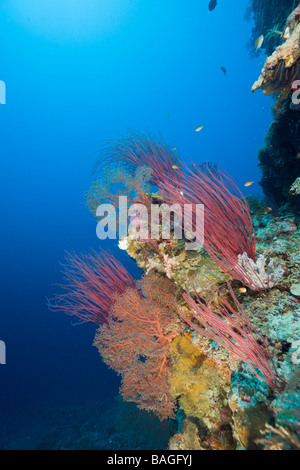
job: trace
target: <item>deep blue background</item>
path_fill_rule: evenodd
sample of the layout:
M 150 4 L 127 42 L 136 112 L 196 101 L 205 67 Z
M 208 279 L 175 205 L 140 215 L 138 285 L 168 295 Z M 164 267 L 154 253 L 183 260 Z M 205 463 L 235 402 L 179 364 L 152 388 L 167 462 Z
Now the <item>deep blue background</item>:
M 178 148 L 182 159 L 198 161 L 211 160 L 223 166 L 242 185 L 250 179 L 256 183 L 244 193 L 258 192 L 260 175 L 257 165 L 257 153 L 270 123 L 270 99 L 259 93 L 252 95 L 250 90 L 264 62 L 264 56 L 251 62 L 246 46 L 250 36 L 251 24 L 244 22 L 247 0 L 222 0 L 212 14 L 208 10 L 208 0 L 79 0 L 75 2 L 52 0 L 0 0 L 0 79 L 5 81 L 7 89 L 7 105 L 0 105 L 1 209 L 1 295 L 0 338 L 7 343 L 7 366 L 0 366 L 0 412 L 3 417 L 11 412 L 41 406 L 117 394 L 118 378 L 102 364 L 96 349 L 91 345 L 95 329 L 93 325 L 73 326 L 70 317 L 47 311 L 46 301 L 57 289 L 51 284 L 61 281 L 59 261 L 63 260 L 64 250 L 77 251 L 105 246 L 96 239 L 95 222 L 84 206 L 84 192 L 88 189 L 91 165 L 98 149 L 108 140 L 117 138 L 131 128 L 141 131 L 160 131 L 166 140 Z M 134 263 L 121 254 L 134 274 L 139 275 Z M 204 124 L 204 129 L 198 134 L 193 129 Z M 220 70 L 221 65 L 227 68 L 227 76 Z

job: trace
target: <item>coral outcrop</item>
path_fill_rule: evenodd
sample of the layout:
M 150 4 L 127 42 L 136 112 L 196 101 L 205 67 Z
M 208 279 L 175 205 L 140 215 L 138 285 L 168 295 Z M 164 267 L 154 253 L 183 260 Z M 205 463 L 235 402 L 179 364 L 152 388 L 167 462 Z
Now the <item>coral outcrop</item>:
M 158 218 L 158 236 L 144 239 L 141 229 L 141 208 L 129 214 L 129 233 L 119 240 L 119 247 L 130 255 L 144 272 L 141 282 L 135 282 L 118 261 L 110 256 L 69 257 L 67 295 L 61 295 L 58 308 L 83 318 L 95 321 L 99 325 L 94 342 L 104 362 L 121 376 L 121 394 L 125 400 L 136 404 L 138 408 L 152 412 L 162 421 L 172 421 L 174 433 L 168 448 L 175 450 L 191 450 L 264 449 L 270 433 L 277 447 L 295 445 L 299 430 L 288 426 L 289 440 L 281 427 L 285 425 L 278 417 L 285 401 L 292 400 L 295 409 L 299 399 L 299 378 L 296 373 L 300 359 L 300 301 L 297 288 L 300 276 L 300 233 L 297 219 L 291 211 L 275 217 L 266 206 L 253 198 L 250 203 L 243 197 L 233 181 L 220 171 L 206 173 L 205 186 L 199 179 L 200 170 L 194 165 L 189 178 L 176 164 L 176 182 L 172 175 L 165 184 L 175 184 L 173 193 L 184 192 L 185 202 L 202 203 L 202 196 L 208 203 L 209 219 L 204 247 L 188 250 L 191 234 L 182 223 L 183 238 L 175 237 L 178 226 L 175 211 L 169 213 L 169 237 L 165 239 L 161 234 L 167 225 L 162 212 Z M 137 147 L 145 140 L 139 138 L 125 149 L 125 164 L 128 159 L 128 147 L 134 152 L 127 169 L 120 172 L 121 179 L 138 174 L 140 163 L 144 174 L 153 175 L 152 168 L 143 165 L 150 162 L 149 151 L 163 170 L 164 143 L 147 141 L 147 153 Z M 136 196 L 138 201 L 145 194 L 145 208 L 150 209 L 155 205 L 161 208 L 171 191 L 164 192 L 163 183 L 156 172 L 157 187 L 149 186 Z M 221 235 L 215 234 L 223 220 L 219 215 L 227 203 L 227 235 L 221 227 Z M 89 198 L 99 191 L 98 183 L 89 193 Z M 148 225 L 151 217 L 142 221 Z M 121 153 L 117 159 L 122 163 Z
M 286 22 L 286 18 L 295 8 L 297 1 L 293 0 L 249 0 L 249 5 L 246 14 L 246 18 L 248 21 L 253 20 L 253 25 L 251 39 L 249 40 L 248 47 L 251 56 L 258 56 L 263 50 L 267 55 L 271 55 L 278 45 L 282 42 L 281 38 Z M 261 49 L 256 50 L 255 45 L 256 39 L 263 34 L 264 40 Z
M 282 36 L 284 43 L 276 48 L 272 55 L 268 57 L 258 80 L 254 84 L 252 88 L 253 92 L 260 88 L 261 88 L 264 94 L 269 95 L 279 92 L 281 97 L 277 98 L 282 101 L 284 97 L 286 98 L 291 91 L 293 82 L 299 78 L 300 58 L 300 5 L 292 13 L 288 18 Z
M 256 241 L 255 248 L 257 264 L 252 260 L 252 269 L 261 283 L 256 291 L 245 287 L 222 269 L 208 254 L 205 249 L 190 251 L 186 249 L 186 241 L 174 238 L 173 226 L 169 239 L 143 240 L 134 226 L 119 244 L 149 276 L 161 276 L 173 285 L 179 312 L 186 312 L 181 316 L 185 323 L 179 320 L 179 316 L 171 329 L 173 337 L 163 355 L 167 358 L 168 372 L 167 390 L 177 407 L 178 432 L 171 438 L 169 449 L 231 449 L 236 448 L 259 449 L 264 447 L 258 440 L 262 438 L 261 431 L 273 422 L 277 403 L 282 393 L 283 383 L 289 381 L 296 368 L 294 360 L 299 332 L 299 302 L 297 297 L 290 293 L 300 274 L 299 250 L 300 238 L 297 219 L 291 215 L 287 217 L 273 217 L 266 207 L 252 201 L 247 217 L 252 228 L 248 231 Z M 240 305 L 237 323 L 233 325 L 232 336 L 227 336 L 223 344 L 215 337 L 205 336 L 201 317 L 195 318 L 194 322 L 189 321 L 188 307 L 199 308 L 199 297 L 203 299 L 202 308 L 210 309 L 217 315 L 222 297 L 226 299 L 229 314 L 223 319 L 232 323 L 233 309 L 231 290 Z M 245 358 L 251 349 L 247 337 L 251 333 L 257 353 L 249 357 L 249 363 L 240 353 L 245 345 Z M 163 192 L 157 193 L 147 193 L 148 200 L 159 205 L 164 202 Z M 266 382 L 262 381 L 260 366 L 257 361 L 260 356 L 269 374 Z M 240 343 L 236 332 L 244 331 L 245 344 Z M 213 326 L 220 320 L 211 316 Z M 226 335 L 225 323 L 220 329 Z M 275 383 L 279 375 L 284 381 L 278 380 L 278 387 Z M 212 303 L 212 288 L 216 297 Z M 156 402 L 154 394 L 149 401 Z M 236 224 L 235 230 L 239 230 L 240 224 Z M 125 398 L 130 400 L 131 391 Z
M 255 23 L 255 31 L 265 35 L 263 46 L 269 55 L 261 72 L 259 79 L 253 84 L 252 91 L 260 89 L 266 94 L 274 96 L 274 104 L 273 108 L 274 120 L 266 136 L 264 145 L 258 155 L 260 168 L 262 172 L 261 186 L 270 204 L 278 207 L 287 203 L 295 211 L 299 210 L 297 197 L 290 197 L 298 194 L 290 190 L 291 186 L 300 173 L 300 160 L 298 156 L 300 152 L 300 107 L 299 103 L 300 65 L 300 3 L 297 7 L 297 2 L 264 2 L 257 0 L 252 0 L 252 6 Z M 272 8 L 272 15 L 268 14 L 268 8 Z M 278 36 L 274 43 L 274 36 Z M 268 27 L 269 33 L 265 34 Z

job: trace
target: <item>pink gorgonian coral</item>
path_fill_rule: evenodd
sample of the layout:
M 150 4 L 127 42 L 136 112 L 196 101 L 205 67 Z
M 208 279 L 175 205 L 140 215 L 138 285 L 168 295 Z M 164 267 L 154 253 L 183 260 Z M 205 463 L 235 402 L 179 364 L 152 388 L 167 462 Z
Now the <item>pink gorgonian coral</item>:
M 192 220 L 190 221 L 193 231 L 201 230 L 204 238 L 204 247 L 212 259 L 227 273 L 233 278 L 239 280 L 253 290 L 262 290 L 269 287 L 268 273 L 264 273 L 265 278 L 261 279 L 260 267 L 256 265 L 255 252 L 255 235 L 247 202 L 233 179 L 221 168 L 207 164 L 201 167 L 194 165 L 192 170 L 185 168 L 180 177 L 180 182 L 174 180 L 170 177 L 159 185 L 165 200 L 168 204 L 177 204 L 183 210 L 184 205 L 192 204 Z M 195 227 L 197 204 L 204 204 L 204 223 L 202 227 Z
M 216 287 L 213 288 L 206 285 L 207 289 L 205 299 L 199 296 L 194 285 L 193 281 L 189 281 L 193 291 L 193 295 L 187 292 L 183 293 L 183 297 L 189 307 L 189 311 L 181 307 L 178 309 L 183 319 L 193 328 L 201 334 L 217 342 L 240 359 L 248 364 L 255 375 L 262 381 L 266 382 L 271 388 L 282 389 L 285 383 L 278 374 L 275 367 L 271 354 L 264 339 L 252 325 L 245 311 L 236 298 L 230 285 L 227 284 L 233 301 L 235 302 L 236 308 L 235 310 L 231 304 L 220 292 Z M 196 319 L 198 323 L 193 322 L 190 317 L 190 313 Z
M 162 138 L 155 138 L 136 131 L 130 130 L 127 137 L 114 141 L 105 148 L 104 148 L 94 166 L 94 172 L 97 172 L 105 163 L 109 165 L 114 164 L 126 165 L 124 166 L 133 172 L 139 167 L 147 167 L 151 169 L 152 173 L 150 183 L 156 186 L 170 176 L 176 181 L 179 175 L 177 170 L 181 165 L 180 159 L 167 143 L 164 142 Z
M 78 255 L 71 253 L 66 253 L 65 257 L 64 270 L 65 284 L 59 284 L 64 292 L 55 296 L 54 298 L 48 301 L 49 308 L 56 311 L 60 310 L 69 315 L 74 315 L 83 322 L 91 321 L 97 324 L 101 324 L 107 321 L 107 314 L 114 300 L 114 295 L 119 295 L 124 292 L 127 288 L 135 288 L 135 280 L 120 262 L 110 252 L 102 252 L 98 253 L 94 252 Z
M 168 380 L 169 372 L 168 357 L 169 345 L 177 333 L 173 326 L 178 322 L 175 305 L 174 285 L 166 279 L 152 274 L 144 278 L 140 283 L 140 290 L 134 289 L 127 289 L 121 296 L 116 296 L 108 317 L 108 323 L 100 326 L 97 332 L 94 343 L 98 349 L 105 363 L 122 376 L 122 382 L 120 392 L 126 401 L 135 402 L 139 408 L 154 412 L 162 420 L 174 417 L 175 403 L 169 392 L 169 385 Z

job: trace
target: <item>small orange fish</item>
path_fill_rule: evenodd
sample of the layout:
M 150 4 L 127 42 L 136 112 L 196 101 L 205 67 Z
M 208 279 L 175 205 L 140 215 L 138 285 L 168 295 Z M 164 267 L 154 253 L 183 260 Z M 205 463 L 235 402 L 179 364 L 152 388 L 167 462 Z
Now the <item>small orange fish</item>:
M 239 293 L 244 294 L 247 292 L 247 289 L 244 287 L 240 288 L 239 289 Z
M 300 152 L 299 152 L 296 157 L 298 159 L 300 159 Z
M 266 207 L 265 212 L 265 214 L 267 214 L 271 212 L 272 212 L 272 208 L 270 207 Z
M 202 126 L 198 126 L 195 130 L 197 132 L 201 131 L 204 127 L 203 124 Z
M 175 151 L 177 150 L 177 147 L 173 147 L 172 150 Z
M 213 361 L 209 358 L 207 358 L 206 362 L 207 360 L 207 364 L 208 363 L 212 366 L 214 367 L 215 365 Z
M 252 185 L 254 182 L 255 181 L 249 181 L 245 183 L 244 186 L 244 187 L 248 187 Z
M 180 167 L 176 165 L 172 165 L 172 169 L 177 170 L 181 169 L 180 168 Z

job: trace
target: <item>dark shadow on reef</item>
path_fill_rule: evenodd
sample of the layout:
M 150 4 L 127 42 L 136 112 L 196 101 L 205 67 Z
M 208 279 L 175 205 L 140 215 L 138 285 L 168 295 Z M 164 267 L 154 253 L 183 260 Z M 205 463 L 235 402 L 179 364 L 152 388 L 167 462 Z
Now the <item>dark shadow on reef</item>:
M 266 136 L 264 147 L 258 152 L 259 164 L 262 174 L 261 186 L 266 196 L 267 196 L 279 206 L 288 201 L 293 205 L 296 199 L 289 191 L 296 178 L 300 173 L 300 159 L 296 157 L 300 151 L 300 111 L 291 110 L 287 105 L 287 109 L 281 114 L 280 118 L 275 120 L 272 124 Z

